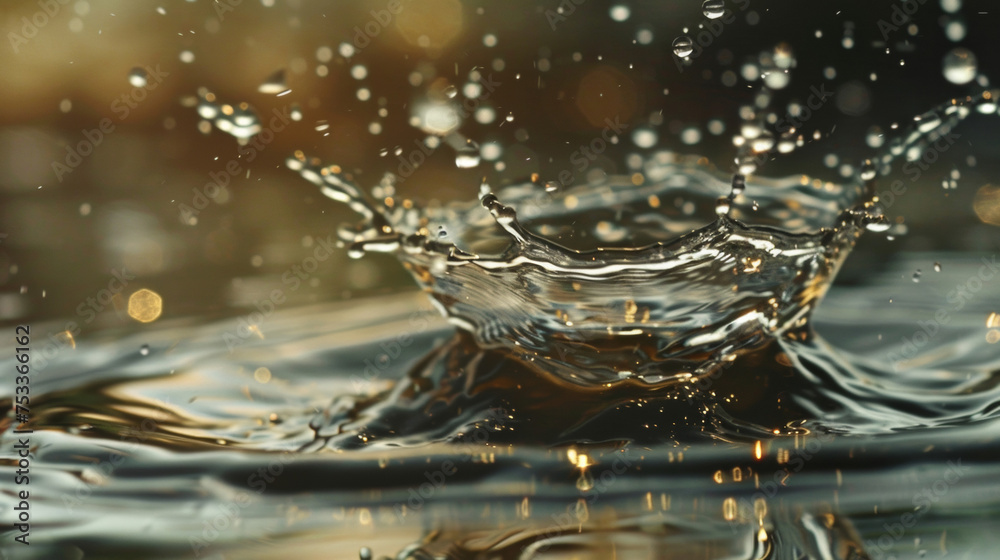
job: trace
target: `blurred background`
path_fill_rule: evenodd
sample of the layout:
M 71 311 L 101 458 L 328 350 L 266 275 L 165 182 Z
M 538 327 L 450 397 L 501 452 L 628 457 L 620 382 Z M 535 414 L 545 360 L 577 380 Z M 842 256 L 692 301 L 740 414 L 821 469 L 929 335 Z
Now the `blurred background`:
M 84 333 L 102 328 L 139 328 L 155 320 L 235 316 L 283 285 L 289 271 L 302 280 L 279 308 L 399 291 L 412 283 L 393 258 L 377 255 L 354 261 L 338 250 L 309 272 L 294 272 L 341 223 L 357 219 L 348 209 L 325 198 L 284 164 L 297 151 L 340 165 L 366 190 L 390 172 L 401 176 L 400 194 L 424 201 L 473 200 L 484 175 L 494 185 L 556 180 L 568 170 L 574 184 L 629 170 L 628 158 L 668 150 L 704 156 L 723 173 L 732 173 L 740 106 L 752 103 L 762 80 L 745 66 L 785 52 L 795 57 L 787 83 L 771 83 L 777 112 L 805 103 L 816 90 L 835 92 L 801 127 L 809 140 L 802 149 L 764 165 L 760 176 L 806 175 L 826 181 L 850 181 L 860 159 L 874 154 L 878 136 L 953 97 L 974 94 L 998 75 L 993 33 L 999 20 L 991 3 L 928 0 L 903 22 L 893 18 L 901 2 L 724 2 L 731 15 L 709 29 L 701 1 L 364 0 L 325 3 L 296 0 L 22 1 L 3 2 L 0 16 L 7 43 L 0 50 L 0 235 L 0 322 L 38 322 L 45 335 L 59 333 L 68 318 Z M 904 251 L 998 250 L 1000 144 L 994 115 L 971 119 L 959 130 L 961 138 L 916 180 L 894 171 L 909 187 L 888 213 L 907 235 L 867 235 L 839 282 L 863 282 L 866 272 Z M 942 74 L 943 60 L 958 47 L 974 55 L 979 78 L 961 85 Z M 616 117 L 627 128 L 582 171 L 573 158 Z M 685 63 L 674 54 L 674 39 L 707 31 L 706 47 Z M 161 298 L 137 297 L 130 315 L 129 299 L 143 289 Z

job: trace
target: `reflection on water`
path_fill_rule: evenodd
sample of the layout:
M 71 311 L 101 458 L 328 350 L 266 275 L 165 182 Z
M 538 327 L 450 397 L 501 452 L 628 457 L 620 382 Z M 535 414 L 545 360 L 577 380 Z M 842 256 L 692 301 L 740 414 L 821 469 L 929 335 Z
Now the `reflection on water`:
M 978 29 L 957 1 L 924 6 L 914 18 L 937 17 L 947 48 L 933 62 L 935 79 L 950 88 L 893 123 L 883 123 L 872 108 L 892 97 L 879 89 L 908 63 L 923 67 L 924 25 L 880 22 L 870 30 L 839 19 L 835 31 L 777 25 L 789 17 L 742 2 L 682 6 L 700 23 L 668 30 L 662 5 L 520 5 L 545 27 L 522 69 L 524 38 L 538 35 L 520 21 L 510 34 L 486 27 L 513 25 L 486 6 L 439 0 L 374 7 L 350 43 L 309 45 L 310 60 L 292 54 L 248 88 L 201 76 L 196 88 L 170 90 L 182 72 L 132 60 L 118 78 L 132 87 L 99 139 L 85 128 L 84 139 L 126 152 L 128 103 L 174 90 L 178 113 L 156 115 L 160 156 L 120 157 L 123 165 L 177 161 L 192 136 L 220 134 L 230 151 L 211 156 L 210 184 L 154 168 L 137 170 L 141 185 L 162 187 L 177 233 L 133 201 L 13 201 L 15 250 L 59 244 L 19 216 L 104 215 L 86 230 L 117 266 L 77 308 L 49 303 L 45 267 L 56 267 L 63 284 L 71 261 L 4 263 L 3 277 L 24 282 L 18 294 L 1 294 L 0 317 L 60 316 L 41 327 L 31 383 L 31 548 L 14 546 L 6 516 L 1 551 L 25 558 L 545 558 L 865 559 L 938 557 L 991 558 L 1000 506 L 993 479 L 1000 411 L 996 246 L 989 229 L 997 203 L 991 185 L 962 189 L 972 176 L 989 175 L 991 147 L 973 143 L 998 111 L 984 53 L 954 45 Z M 849 257 L 859 243 L 886 243 L 914 232 L 897 210 L 910 203 L 935 211 L 939 195 L 969 201 L 966 253 L 906 253 L 874 266 L 880 248 Z M 401 286 L 404 269 L 420 288 L 325 304 L 320 292 L 373 288 L 382 273 Z M 15 498 L 17 419 L 1 419 L 3 495 Z M 292 14 L 286 24 L 311 42 L 313 8 L 264 2 L 241 13 Z M 36 164 L 5 129 L 0 137 L 16 185 L 33 184 Z M 359 223 L 339 227 L 323 213 L 336 206 L 301 190 L 297 174 L 360 216 Z M 349 90 L 335 116 L 323 114 L 319 86 L 305 84 L 305 72 Z M 620 46 L 565 44 L 590 21 L 609 36 L 629 25 Z M 394 83 L 380 81 L 379 48 L 407 52 Z M 56 179 L 84 181 L 76 136 Z M 863 68 L 835 61 L 860 50 L 900 59 Z M 128 193 L 115 161 L 93 160 L 101 181 Z M 224 38 L 227 9 L 190 32 Z M 192 68 L 210 54 L 183 43 L 177 59 Z M 69 29 L 81 34 L 91 4 L 81 2 Z M 199 262 L 227 267 L 221 279 L 190 270 Z M 310 235 L 261 224 L 310 222 Z M 578 150 L 553 132 L 584 129 Z M 825 107 L 845 117 L 842 131 L 819 115 Z M 158 16 L 195 13 L 199 6 L 157 8 Z M 475 34 L 467 53 L 468 61 L 448 50 Z M 457 202 L 421 202 L 420 191 Z M 361 152 L 378 155 L 361 166 L 350 158 Z M 253 182 L 282 186 L 265 197 Z M 663 67 L 684 79 L 659 83 Z M 190 277 L 212 284 L 192 295 Z M 233 265 L 237 254 L 261 275 Z M 713 103 L 733 97 L 729 115 Z M 3 389 L 0 404 L 13 406 L 13 393 Z M 859 261 L 841 286 L 833 279 Z M 401 262 L 372 261 L 387 252 Z
M 935 342 L 936 351 L 903 376 L 884 372 L 886 346 L 873 340 L 903 340 L 935 303 L 914 290 L 857 325 L 857 289 L 834 289 L 817 315 L 817 329 L 830 343 L 856 352 L 852 359 L 820 342 L 789 343 L 742 358 L 706 386 L 716 400 L 624 381 L 612 388 L 587 389 L 555 380 L 533 366 L 477 351 L 432 311 L 421 294 L 276 314 L 268 338 L 229 352 L 218 342 L 231 323 L 163 325 L 155 331 L 78 347 L 72 356 L 57 360 L 37 382 L 36 443 L 35 515 L 42 520 L 45 556 L 129 557 L 126 548 L 173 557 L 192 554 L 266 558 L 290 550 L 302 555 L 351 558 L 365 545 L 390 556 L 416 542 L 432 557 L 464 558 L 486 549 L 503 558 L 582 557 L 675 557 L 681 553 L 720 558 L 796 557 L 845 558 L 911 512 L 920 520 L 887 547 L 899 557 L 918 557 L 921 550 L 980 553 L 996 506 L 988 493 L 997 458 L 990 444 L 997 428 L 996 354 L 984 339 L 981 313 L 969 309 L 952 312 L 951 328 Z M 941 287 L 961 284 L 979 269 L 967 259 L 941 256 L 942 271 L 923 281 Z M 406 374 L 411 377 L 358 416 L 334 423 L 331 413 L 365 402 Z M 927 260 L 922 255 L 873 280 L 866 296 L 892 290 L 893 278 Z

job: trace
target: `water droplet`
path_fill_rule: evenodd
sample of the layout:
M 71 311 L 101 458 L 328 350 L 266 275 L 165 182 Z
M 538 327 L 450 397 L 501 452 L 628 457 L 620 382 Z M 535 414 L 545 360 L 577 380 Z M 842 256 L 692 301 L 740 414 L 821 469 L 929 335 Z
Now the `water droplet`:
M 748 155 L 737 159 L 738 168 L 738 172 L 743 175 L 748 175 L 756 172 L 758 167 L 756 158 Z
M 740 131 L 740 135 L 747 139 L 754 139 L 758 137 L 763 131 L 762 127 L 756 123 L 748 122 L 741 125 Z M 753 119 L 753 116 L 749 117 Z
M 455 163 L 458 168 L 465 169 L 472 168 L 478 166 L 481 160 L 479 145 L 469 139 L 466 145 L 456 150 L 456 156 Z
M 458 91 L 457 87 L 453 85 L 448 85 L 444 90 L 444 94 L 449 98 L 453 98 L 457 95 Z
M 956 20 L 950 20 L 945 25 L 945 33 L 946 37 L 953 42 L 958 42 L 964 39 L 967 33 L 967 29 L 964 22 Z
M 701 140 L 702 135 L 700 130 L 695 127 L 688 127 L 682 131 L 681 136 L 681 141 L 686 145 L 694 145 L 698 144 Z
M 774 137 L 770 132 L 764 131 L 750 143 L 753 151 L 760 153 L 768 151 L 774 147 Z
M 703 15 L 709 19 L 716 19 L 723 16 L 725 9 L 724 0 L 705 0 L 702 5 Z
M 944 76 L 948 81 L 958 85 L 969 83 L 975 78 L 977 71 L 977 60 L 974 54 L 969 50 L 962 48 L 955 48 L 945 55 L 943 62 L 943 72 Z
M 371 549 L 367 547 L 362 547 L 359 552 L 359 560 L 372 560 L 373 557 Z
M 140 354 L 144 356 L 148 355 L 150 353 L 150 349 L 148 344 L 143 344 L 140 349 Z
M 912 277 L 912 279 L 914 283 L 919 283 L 920 279 L 922 275 L 922 271 L 918 268 L 914 273 Z
M 128 80 L 131 85 L 135 87 L 146 87 L 148 76 L 146 72 L 143 68 L 137 67 L 131 70 L 128 76 Z
M 675 55 L 682 58 L 689 56 L 694 51 L 694 44 L 690 37 L 686 36 L 679 36 L 674 40 L 672 45 Z
M 656 132 L 649 128 L 637 128 L 633 133 L 632 139 L 636 146 L 640 148 L 651 148 L 657 143 L 658 139 Z
M 873 232 L 884 232 L 890 229 L 891 225 L 884 217 L 880 216 L 879 217 L 873 218 L 869 220 L 865 224 L 866 229 Z
M 361 64 L 357 64 L 351 68 L 350 73 L 353 78 L 357 80 L 362 80 L 367 77 L 368 73 L 367 67 Z
M 875 178 L 876 174 L 876 168 L 874 164 L 871 160 L 865 160 L 861 166 L 860 177 L 863 181 L 869 181 Z
M 941 264 L 939 262 L 935 262 L 933 266 L 936 273 L 937 272 L 941 272 L 942 268 Z
M 866 142 L 869 147 L 874 148 L 880 148 L 884 143 L 885 139 L 881 128 L 877 126 L 872 126 L 868 131 L 866 135 Z
M 619 4 L 614 6 L 610 9 L 610 14 L 611 18 L 615 21 L 622 22 L 627 20 L 630 16 L 630 10 L 627 6 Z
M 738 196 L 744 192 L 746 184 L 745 183 L 745 176 L 741 174 L 734 174 L 731 184 L 731 188 L 732 196 Z
M 437 234 L 439 238 L 444 238 L 448 236 L 448 232 L 446 228 L 443 226 L 439 226 L 438 229 Z
M 921 132 L 928 132 L 938 127 L 941 122 L 940 118 L 935 111 L 929 111 L 914 118 L 917 128 Z
M 277 94 L 287 90 L 285 71 L 284 69 L 279 69 L 267 77 L 258 87 L 258 92 L 266 94 Z
M 941 0 L 940 3 L 942 10 L 949 13 L 955 13 L 960 9 L 962 4 L 962 0 Z
M 793 134 L 787 134 L 782 136 L 782 137 L 778 143 L 777 148 L 779 153 L 790 153 L 795 150 L 796 146 L 796 142 L 795 138 Z
M 716 214 L 720 216 L 724 216 L 728 214 L 730 210 L 731 206 L 731 200 L 727 197 L 721 197 L 717 200 L 715 208 Z

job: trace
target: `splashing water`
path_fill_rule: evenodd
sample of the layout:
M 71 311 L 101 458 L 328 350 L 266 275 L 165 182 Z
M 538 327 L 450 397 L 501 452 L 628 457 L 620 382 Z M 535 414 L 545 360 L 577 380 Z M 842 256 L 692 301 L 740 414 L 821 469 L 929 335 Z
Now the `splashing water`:
M 950 313 L 954 334 L 924 320 L 925 301 L 874 314 L 865 303 L 894 291 L 877 284 L 862 296 L 831 286 L 860 238 L 898 232 L 882 182 L 898 167 L 919 162 L 969 116 L 996 113 L 994 89 L 954 98 L 887 132 L 873 126 L 856 141 L 873 151 L 857 165 L 827 157 L 842 180 L 761 174 L 789 154 L 809 149 L 801 103 L 787 113 L 795 125 L 779 129 L 773 116 L 776 92 L 794 87 L 792 49 L 784 42 L 747 61 L 740 74 L 757 88 L 753 103 L 741 107 L 730 168 L 721 171 L 706 158 L 657 147 L 665 132 L 636 127 L 627 173 L 593 175 L 575 186 L 537 175 L 494 188 L 487 180 L 469 182 L 466 200 L 426 205 L 405 196 L 404 177 L 387 173 L 367 192 L 354 172 L 295 151 L 286 166 L 361 217 L 336 231 L 341 246 L 352 259 L 383 252 L 395 256 L 423 292 L 296 311 L 273 319 L 268 338 L 230 354 L 217 348 L 220 325 L 177 326 L 81 349 L 46 372 L 47 393 L 35 403 L 36 423 L 49 427 L 35 459 L 56 491 L 35 504 L 58 555 L 102 555 L 108 531 L 80 519 L 115 518 L 133 534 L 117 537 L 137 551 L 154 544 L 162 555 L 249 554 L 248 541 L 270 541 L 302 555 L 369 559 L 390 552 L 398 559 L 507 558 L 836 558 L 923 557 L 930 538 L 975 559 L 983 521 L 1000 511 L 997 500 L 977 496 L 990 487 L 998 459 L 990 447 L 1000 416 L 999 360 L 982 341 L 982 310 Z M 454 168 L 470 170 L 500 163 L 465 130 L 471 122 L 511 127 L 515 117 L 482 119 L 459 104 L 482 93 L 435 80 L 410 108 L 411 126 L 454 151 Z M 262 129 L 250 103 L 226 104 L 205 88 L 194 105 L 201 119 L 245 143 Z M 920 284 L 965 282 L 975 272 L 960 258 L 918 261 L 914 256 L 884 274 Z M 980 74 L 972 52 L 957 48 L 944 56 L 943 77 L 954 85 L 971 84 Z M 905 335 L 914 352 L 885 353 L 862 342 L 874 332 Z M 721 123 L 687 128 L 681 143 L 698 147 L 702 136 L 722 134 Z M 680 59 L 692 56 L 696 42 L 685 31 L 668 48 Z M 266 78 L 258 90 L 269 95 L 287 91 L 284 70 Z M 603 16 L 623 26 L 638 18 L 620 3 Z M 705 0 L 701 14 L 712 22 L 725 14 L 725 2 Z M 904 540 L 895 536 L 902 514 L 923 518 Z M 369 79 L 369 66 L 351 61 L 345 67 L 354 81 Z M 151 500 L 161 506 L 142 521 L 125 515 Z M 250 374 L 267 392 L 232 382 Z M 362 55 L 346 42 L 338 50 L 344 59 Z M 96 446 L 116 460 L 89 462 Z M 272 382 L 272 371 L 294 372 L 285 383 Z M 931 489 L 927 503 L 909 499 L 920 489 Z M 858 349 L 853 355 L 836 349 L 827 338 Z M 915 351 L 938 336 L 929 355 Z M 220 518 L 230 530 L 205 530 Z M 277 357 L 264 369 L 260 355 Z M 993 312 L 986 327 L 1000 327 Z

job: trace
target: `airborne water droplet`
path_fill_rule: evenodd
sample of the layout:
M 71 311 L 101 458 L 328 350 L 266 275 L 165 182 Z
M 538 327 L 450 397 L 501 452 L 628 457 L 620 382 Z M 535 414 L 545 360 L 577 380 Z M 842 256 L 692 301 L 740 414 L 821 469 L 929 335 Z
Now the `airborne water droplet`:
M 266 94 L 279 94 L 287 89 L 285 73 L 285 69 L 279 69 L 267 77 L 258 87 L 258 92 Z
M 922 271 L 918 268 L 914 273 L 912 277 L 912 279 L 914 283 L 919 283 L 920 279 L 922 275 Z
M 731 188 L 732 196 L 738 196 L 744 192 L 746 184 L 745 181 L 745 176 L 741 174 L 734 174 L 732 179 Z
M 948 81 L 958 85 L 969 83 L 975 78 L 977 71 L 977 60 L 974 54 L 969 50 L 962 48 L 955 48 L 945 55 L 943 62 L 943 72 L 944 76 Z
M 861 167 L 860 178 L 864 181 L 870 181 L 875 178 L 876 174 L 876 168 L 871 160 L 865 160 Z
M 686 36 L 679 36 L 674 40 L 672 45 L 674 53 L 679 57 L 683 58 L 689 56 L 693 51 L 693 43 L 690 37 Z
M 937 272 L 941 272 L 942 268 L 941 264 L 939 262 L 935 262 L 933 266 L 936 273 Z
M 716 214 L 720 216 L 724 216 L 728 214 L 730 210 L 731 206 L 731 200 L 727 197 L 721 197 L 717 200 L 715 208 Z
M 755 157 L 747 155 L 737 159 L 738 169 L 739 173 L 743 175 L 751 174 L 756 172 L 758 168 L 757 161 Z
M 760 153 L 770 151 L 774 146 L 774 137 L 768 131 L 764 131 L 750 143 L 753 151 Z
M 630 10 L 627 6 L 618 4 L 612 7 L 610 11 L 610 15 L 613 20 L 618 22 L 622 22 L 627 20 L 630 16 Z
M 876 125 L 869 128 L 869 129 L 866 135 L 866 142 L 869 147 L 874 148 L 880 148 L 884 143 L 885 139 L 881 128 Z
M 702 5 L 703 15 L 709 19 L 716 19 L 723 16 L 725 8 L 724 0 L 705 0 Z
M 137 67 L 131 70 L 128 76 L 128 80 L 131 85 L 135 87 L 145 87 L 147 83 L 147 73 L 143 68 Z
M 873 232 L 884 232 L 890 229 L 891 225 L 884 217 L 880 216 L 873 219 L 865 224 L 866 229 Z
M 148 344 L 143 344 L 140 349 L 140 354 L 144 356 L 148 355 L 150 353 L 150 349 Z
M 481 160 L 480 150 L 478 144 L 469 140 L 466 145 L 456 150 L 456 157 L 455 159 L 456 167 L 463 169 L 472 168 L 478 166 Z
M 935 111 L 929 111 L 914 118 L 918 131 L 923 133 L 928 132 L 938 127 L 941 123 L 941 119 Z

